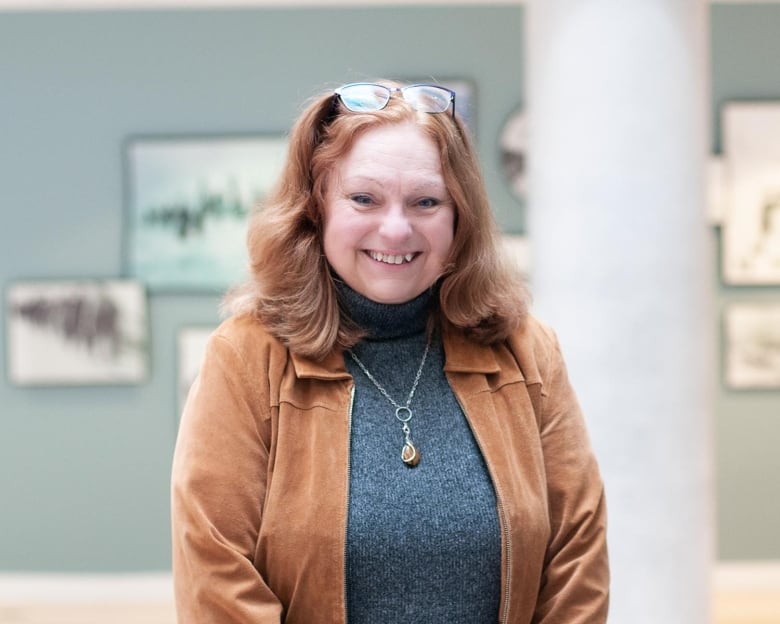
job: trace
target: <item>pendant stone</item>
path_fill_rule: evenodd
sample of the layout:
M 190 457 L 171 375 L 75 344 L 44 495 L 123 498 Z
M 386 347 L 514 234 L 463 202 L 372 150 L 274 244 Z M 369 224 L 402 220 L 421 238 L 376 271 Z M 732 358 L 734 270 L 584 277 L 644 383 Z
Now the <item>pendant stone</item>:
M 420 460 L 420 453 L 416 448 L 411 441 L 407 441 L 404 445 L 402 450 L 401 457 L 403 461 L 406 465 L 410 467 L 414 467 L 418 465 Z

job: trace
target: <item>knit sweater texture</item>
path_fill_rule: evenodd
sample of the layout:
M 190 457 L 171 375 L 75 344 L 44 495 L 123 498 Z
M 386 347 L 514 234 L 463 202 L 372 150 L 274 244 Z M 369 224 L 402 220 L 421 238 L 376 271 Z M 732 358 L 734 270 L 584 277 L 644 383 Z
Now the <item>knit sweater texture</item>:
M 443 372 L 444 358 L 440 337 L 435 334 L 412 404 L 411 437 L 422 458 L 417 467 L 407 467 L 400 458 L 405 437 L 393 407 L 347 353 L 344 360 L 356 383 L 351 420 L 350 487 L 346 549 L 347 612 L 349 624 L 429 622 L 476 624 L 497 622 L 501 588 L 501 541 L 494 489 L 483 458 L 461 408 Z M 405 405 L 428 340 L 426 325 L 436 294 L 429 290 L 410 302 L 397 305 L 376 304 L 339 282 L 339 296 L 342 309 L 369 334 L 352 350 L 398 405 Z

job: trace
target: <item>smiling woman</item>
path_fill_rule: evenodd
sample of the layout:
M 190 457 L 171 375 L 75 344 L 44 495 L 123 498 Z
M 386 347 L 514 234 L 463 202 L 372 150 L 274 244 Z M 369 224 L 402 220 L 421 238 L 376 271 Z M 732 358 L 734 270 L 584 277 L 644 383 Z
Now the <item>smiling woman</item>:
M 525 285 L 501 254 L 497 231 L 468 131 L 456 109 L 456 94 L 440 86 L 384 83 L 345 86 L 314 99 L 291 131 L 289 155 L 276 188 L 250 222 L 248 238 L 252 278 L 227 296 L 226 307 L 233 315 L 211 336 L 199 377 L 193 385 L 182 418 L 173 469 L 173 564 L 180 623 L 340 623 L 403 622 L 600 624 L 606 620 L 608 584 L 603 486 L 554 333 L 527 313 Z
M 357 138 L 352 148 L 331 174 L 323 208 L 323 248 L 332 269 L 353 289 L 372 300 L 383 303 L 402 303 L 418 296 L 444 274 L 452 243 L 454 230 L 454 209 L 443 179 L 437 145 L 412 123 L 372 128 Z

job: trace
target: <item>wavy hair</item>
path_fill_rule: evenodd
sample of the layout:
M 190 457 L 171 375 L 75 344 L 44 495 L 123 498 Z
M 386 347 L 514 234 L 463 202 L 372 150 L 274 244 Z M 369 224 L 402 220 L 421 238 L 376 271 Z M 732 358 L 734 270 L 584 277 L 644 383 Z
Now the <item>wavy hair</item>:
M 247 239 L 250 261 L 250 279 L 228 292 L 221 308 L 228 314 L 253 314 L 294 353 L 321 360 L 336 347 L 349 348 L 363 338 L 363 333 L 340 308 L 333 277 L 322 246 L 323 206 L 330 173 L 360 135 L 377 126 L 412 122 L 436 144 L 440 154 L 443 178 L 455 206 L 455 231 L 449 258 L 439 282 L 436 323 L 448 323 L 463 330 L 483 345 L 500 341 L 521 324 L 527 313 L 528 292 L 518 271 L 504 258 L 475 151 L 464 123 L 457 115 L 418 113 L 401 97 L 393 96 L 383 110 L 357 113 L 347 111 L 333 92 L 317 97 L 307 106 L 291 130 L 288 155 L 280 179 L 261 207 L 250 218 Z

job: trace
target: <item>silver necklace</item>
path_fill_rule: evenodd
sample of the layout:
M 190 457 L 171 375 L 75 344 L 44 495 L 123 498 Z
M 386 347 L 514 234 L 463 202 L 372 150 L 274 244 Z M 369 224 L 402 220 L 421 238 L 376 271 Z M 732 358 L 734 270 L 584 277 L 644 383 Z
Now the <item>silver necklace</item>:
M 418 465 L 420 460 L 420 452 L 413 443 L 411 437 L 410 422 L 413 416 L 410 405 L 421 377 L 431 344 L 431 334 L 429 334 L 425 349 L 411 389 L 407 398 L 405 405 L 399 405 L 376 379 L 352 350 L 348 350 L 351 357 L 377 389 L 395 408 L 395 417 L 401 422 L 404 435 L 404 443 L 401 453 L 401 459 L 407 466 L 414 467 Z

